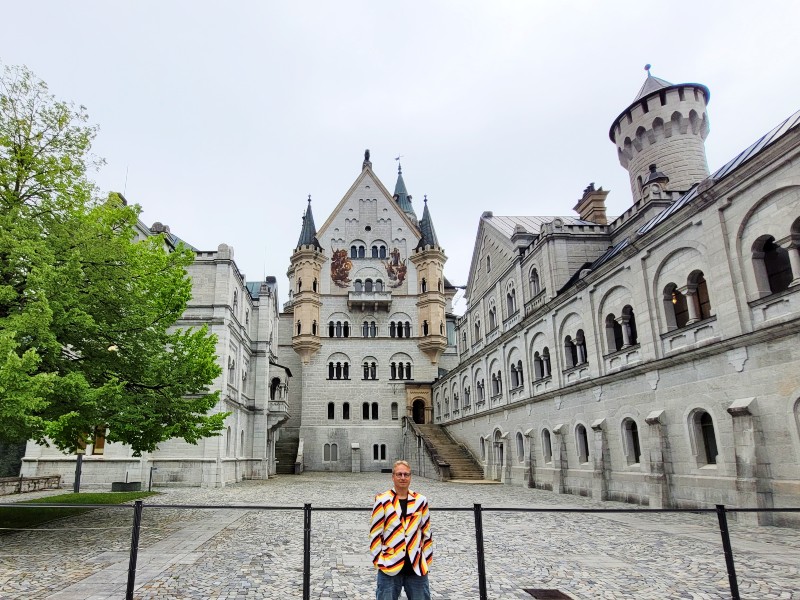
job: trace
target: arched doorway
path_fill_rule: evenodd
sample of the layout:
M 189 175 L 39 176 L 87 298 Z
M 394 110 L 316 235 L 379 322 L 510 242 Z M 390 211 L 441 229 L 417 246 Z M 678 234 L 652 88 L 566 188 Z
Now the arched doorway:
M 502 474 L 504 463 L 504 446 L 500 430 L 496 430 L 494 434 L 493 445 L 495 453 L 495 467 L 494 480 L 498 481 L 502 481 Z
M 412 416 L 414 423 L 419 424 L 425 424 L 425 404 L 424 400 L 420 399 L 416 399 L 412 405 Z

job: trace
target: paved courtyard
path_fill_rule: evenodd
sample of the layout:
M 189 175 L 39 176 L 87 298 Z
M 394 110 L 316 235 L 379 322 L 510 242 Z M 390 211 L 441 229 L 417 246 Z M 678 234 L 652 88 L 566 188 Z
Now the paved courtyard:
M 731 598 L 716 519 L 714 514 L 581 514 L 486 512 L 483 517 L 489 599 L 533 599 L 523 588 L 557 589 L 575 599 L 719 599 Z M 299 510 L 176 509 L 144 507 L 135 598 L 140 599 L 263 599 L 278 600 L 302 598 L 303 511 Z M 374 493 L 389 487 L 391 475 L 308 473 L 298 476 L 283 476 L 262 482 L 246 482 L 221 489 L 159 489 L 163 494 L 145 501 L 149 504 L 235 505 L 363 507 L 363 511 L 319 511 L 312 514 L 311 598 L 374 599 L 374 573 L 367 551 L 369 511 Z M 132 511 L 128 508 L 103 509 L 53 523 L 44 528 L 0 536 L 0 599 L 100 600 L 124 598 Z M 431 581 L 434 599 L 478 599 L 473 512 L 446 512 L 436 508 L 471 507 L 476 502 L 489 507 L 631 507 L 589 499 L 492 484 L 446 483 L 416 477 L 411 487 L 430 497 L 435 547 Z M 788 529 L 730 525 L 742 599 L 800 599 L 800 532 Z

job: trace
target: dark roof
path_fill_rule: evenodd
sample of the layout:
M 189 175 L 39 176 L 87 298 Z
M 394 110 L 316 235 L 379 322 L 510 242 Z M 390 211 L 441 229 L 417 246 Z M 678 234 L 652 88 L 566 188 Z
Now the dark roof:
M 525 231 L 531 234 L 536 235 L 540 234 L 541 226 L 552 221 L 557 218 L 561 219 L 564 225 L 597 225 L 597 223 L 587 221 L 571 216 L 502 216 L 493 215 L 481 217 L 485 220 L 489 222 L 498 230 L 510 239 L 514 232 L 517 225 L 522 226 Z
M 316 237 L 316 230 L 311 209 L 311 199 L 309 195 L 307 208 L 303 216 L 303 220 L 301 232 L 298 243 L 296 247 L 299 247 L 307 245 L 314 246 L 321 250 L 322 249 Z
M 637 95 L 632 102 L 636 102 L 656 91 L 670 87 L 674 84 L 660 78 L 652 76 L 648 69 L 648 75 L 644 83 L 640 89 Z
M 792 129 L 800 125 L 800 111 L 797 111 L 736 156 L 710 176 L 711 181 L 717 181 L 727 176 L 740 166 L 761 152 L 782 137 Z M 640 235 L 649 231 L 691 202 L 699 195 L 699 186 L 695 185 L 672 205 L 652 219 L 637 231 Z
M 438 247 L 439 245 L 428 207 L 427 198 L 425 198 L 424 210 L 422 218 L 419 222 L 419 227 L 421 234 L 421 238 L 416 248 L 424 248 L 425 246 Z
M 176 235 L 169 232 L 164 232 L 165 237 L 168 243 L 174 248 L 181 244 L 185 246 L 189 249 L 195 252 L 199 251 L 199 250 L 184 240 L 183 240 Z
M 401 210 L 409 216 L 412 217 L 413 222 L 417 223 L 417 218 L 411 203 L 411 198 L 408 194 L 406 188 L 402 175 L 402 171 L 400 166 L 398 166 L 398 176 L 394 192 L 394 194 L 397 198 L 397 202 Z

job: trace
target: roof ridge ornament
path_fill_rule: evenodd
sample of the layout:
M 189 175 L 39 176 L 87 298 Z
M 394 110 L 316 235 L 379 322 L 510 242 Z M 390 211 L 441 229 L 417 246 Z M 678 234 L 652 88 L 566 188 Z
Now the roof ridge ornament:
M 367 169 L 368 168 L 372 169 L 372 163 L 370 159 L 370 151 L 371 150 L 367 149 L 364 152 L 364 160 L 362 164 L 362 171 Z
M 401 155 L 397 154 L 399 155 L 395 157 L 395 160 L 398 161 L 398 175 L 402 175 L 401 158 L 403 158 L 403 155 Z
M 644 67 L 644 68 L 647 72 L 647 76 L 649 77 L 653 77 L 652 76 L 650 72 L 651 68 L 651 64 L 649 63 L 647 63 Z

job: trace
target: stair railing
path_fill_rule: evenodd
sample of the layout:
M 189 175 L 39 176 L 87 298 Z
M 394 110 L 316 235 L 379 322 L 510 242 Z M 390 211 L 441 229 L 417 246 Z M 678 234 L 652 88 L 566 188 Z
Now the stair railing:
M 441 481 L 447 481 L 451 479 L 450 468 L 450 464 L 442 458 L 435 447 L 422 433 L 411 418 L 404 415 L 402 419 L 403 425 L 404 440 L 411 434 L 415 442 L 415 447 L 419 447 L 416 440 L 421 440 L 421 445 L 436 470 L 437 479 Z M 404 445 L 404 457 L 405 455 L 405 443 Z M 425 476 L 424 472 L 419 474 Z

